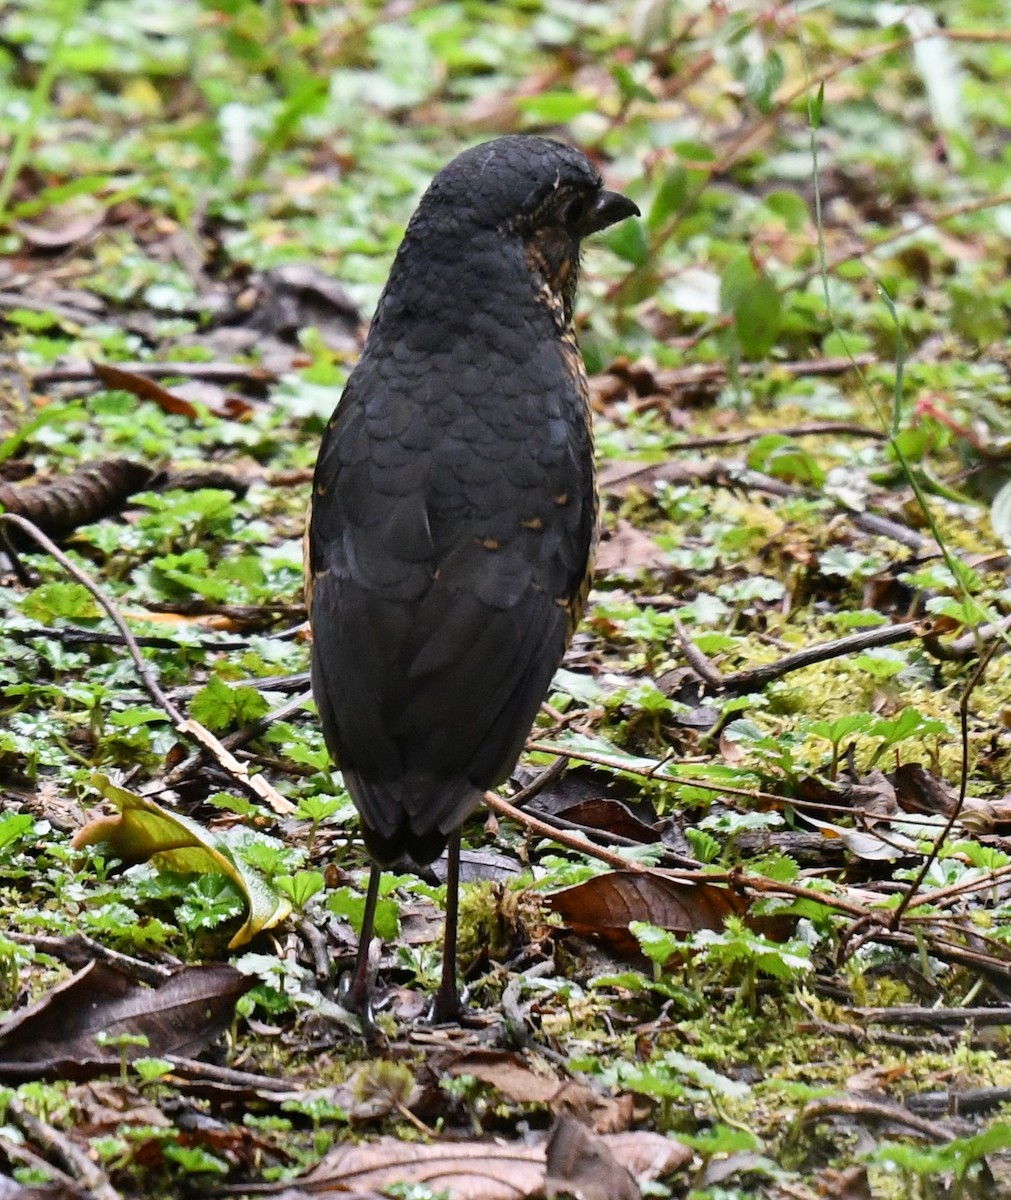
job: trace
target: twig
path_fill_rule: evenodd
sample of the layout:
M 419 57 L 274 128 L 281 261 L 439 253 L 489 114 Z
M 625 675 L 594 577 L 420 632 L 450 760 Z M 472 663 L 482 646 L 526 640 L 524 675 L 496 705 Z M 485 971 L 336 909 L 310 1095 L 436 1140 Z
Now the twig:
M 745 444 L 771 433 L 790 437 L 819 436 L 829 435 L 863 437 L 875 440 L 883 440 L 886 435 L 880 431 L 860 425 L 851 423 L 824 422 L 769 430 L 757 428 L 680 440 L 671 448 L 676 451 L 694 450 L 725 446 Z
M 63 1133 L 31 1114 L 20 1099 L 11 1092 L 6 1103 L 7 1119 L 11 1121 L 33 1142 L 55 1157 L 97 1200 L 121 1200 L 120 1193 L 113 1188 L 108 1178 L 84 1151 L 80 1149 Z
M 898 1123 L 937 1142 L 949 1141 L 954 1135 L 949 1126 L 917 1116 L 902 1106 L 891 1102 L 872 1099 L 868 1097 L 843 1097 L 839 1096 L 810 1101 L 800 1113 L 800 1122 L 806 1125 L 833 1116 L 840 1115 L 852 1118 L 870 1117 L 876 1120 Z
M 4 936 L 9 940 L 18 944 L 31 946 L 42 953 L 49 954 L 74 968 L 80 968 L 95 960 L 103 961 L 139 981 L 154 986 L 162 984 L 171 976 L 176 968 L 147 962 L 127 955 L 104 946 L 81 932 L 67 937 L 59 937 L 6 930 Z
M 307 917 L 302 917 L 297 923 L 298 929 L 309 948 L 313 963 L 314 973 L 318 982 L 323 982 L 329 979 L 330 973 L 330 959 L 327 944 L 322 932 L 313 920 Z
M 139 675 L 148 693 L 177 726 L 186 720 L 182 713 L 175 707 L 165 694 L 146 663 L 135 638 L 118 609 L 86 572 L 74 564 L 54 542 L 34 524 L 21 516 L 11 513 L 1 513 L 0 521 L 13 525 L 26 534 L 50 555 L 69 575 L 86 588 L 118 628 Z
M 222 362 L 142 362 L 118 362 L 114 365 L 119 369 L 140 376 L 157 378 L 173 376 L 204 381 L 247 381 L 265 384 L 277 381 L 277 374 L 260 366 Z M 100 382 L 93 363 L 88 362 L 44 369 L 33 374 L 32 383 L 37 386 L 68 382 Z
M 238 784 L 266 802 L 278 814 L 287 815 L 295 811 L 295 805 L 280 795 L 262 775 L 253 776 L 220 742 L 212 733 L 199 723 L 184 716 L 163 691 L 144 658 L 133 634 L 119 610 L 87 573 L 77 566 L 33 523 L 15 514 L 0 512 L 0 522 L 13 524 L 45 550 L 73 578 L 88 590 L 117 627 L 139 675 L 150 696 L 167 714 L 178 732 L 192 737 L 212 753 L 216 760 Z
M 872 914 L 864 907 L 817 890 L 748 874 L 738 870 L 716 872 L 703 869 L 658 869 L 645 866 L 637 861 L 611 852 L 582 839 L 570 836 L 541 820 L 515 808 L 496 794 L 490 791 L 484 793 L 484 800 L 492 810 L 527 828 L 533 833 L 580 853 L 606 863 L 617 870 L 629 870 L 639 874 L 651 874 L 685 883 L 728 884 L 737 889 L 765 894 L 777 894 L 813 900 L 841 913 L 867 920 L 877 920 L 876 914 Z
M 264 732 L 278 721 L 285 719 L 304 705 L 311 696 L 311 690 L 292 697 L 254 722 L 220 739 L 220 745 L 229 751 L 238 749 Z M 170 788 L 187 778 L 207 760 L 207 754 L 204 749 L 192 755 L 170 771 L 162 780 L 164 788 Z M 263 681 L 258 681 L 262 685 Z
M 687 661 L 696 674 L 708 685 L 718 690 L 722 690 L 726 685 L 726 679 L 705 654 L 694 643 L 679 618 L 675 616 L 674 621 L 674 627 L 679 643 Z
M 933 632 L 934 626 L 931 621 L 912 621 L 885 627 L 877 627 L 796 651 L 775 661 L 722 676 L 723 687 L 728 691 L 749 693 L 761 690 L 767 683 L 799 669 L 849 654 L 861 652 L 870 648 L 891 645 L 916 638 L 922 638 Z
M 553 841 L 577 852 L 597 859 L 618 870 L 629 870 L 639 873 L 650 873 L 651 869 L 639 862 L 598 846 L 586 839 L 569 834 L 517 808 L 493 792 L 487 791 L 484 795 L 485 802 L 493 811 L 516 822 L 536 835 Z
M 523 1049 L 530 1041 L 530 1033 L 527 1027 L 526 1019 L 520 1004 L 520 993 L 524 985 L 530 980 L 552 975 L 555 971 L 555 965 L 551 958 L 537 963 L 526 970 L 512 974 L 502 994 L 500 1005 L 503 1017 L 506 1041 L 515 1049 Z
M 1011 1098 L 1011 1087 L 994 1087 L 971 1088 L 961 1092 L 951 1091 L 928 1092 L 910 1095 L 906 1102 L 909 1108 L 925 1117 L 938 1116 L 962 1116 L 977 1115 L 1007 1103 Z
M 551 764 L 541 772 L 527 785 L 512 795 L 509 801 L 517 808 L 521 808 L 530 800 L 538 795 L 550 784 L 563 775 L 567 768 L 567 761 L 562 757 L 555 757 Z
M 59 628 L 40 626 L 29 628 L 15 628 L 5 630 L 6 636 L 16 641 L 28 641 L 36 639 L 48 639 L 70 646 L 92 644 L 96 645 L 125 646 L 125 640 L 121 635 L 101 631 L 80 629 L 72 626 Z M 159 636 L 148 636 L 134 635 L 137 646 L 155 649 L 180 650 L 183 644 L 176 639 Z M 216 651 L 248 648 L 248 642 L 239 640 L 225 642 L 207 640 L 194 643 L 201 648 Z
M 74 307 L 49 300 L 36 299 L 21 292 L 0 291 L 0 310 L 13 310 L 20 309 L 47 314 L 78 325 L 87 326 L 95 323 L 98 318 L 95 311 Z
M 966 796 L 969 770 L 968 753 L 969 734 L 968 729 L 968 700 L 979 683 L 1000 642 L 993 642 L 979 662 L 963 692 L 959 705 L 961 741 L 961 766 L 958 798 L 943 828 L 935 839 L 919 870 L 892 915 L 890 922 L 891 928 L 896 929 L 943 846 L 947 840 L 962 811 Z
M 206 1081 L 220 1086 L 252 1089 L 296 1095 L 300 1089 L 290 1078 L 283 1079 L 265 1076 L 195 1060 L 169 1055 L 164 1056 L 172 1065 L 174 1074 L 193 1081 Z
M 981 1007 L 965 1008 L 924 1008 L 904 1005 L 895 1007 L 859 1007 L 847 1009 L 865 1026 L 873 1023 L 884 1024 L 917 1025 L 930 1027 L 971 1023 L 980 1026 L 1011 1025 L 1011 1007 L 985 1008 Z
M 845 251 L 824 264 L 824 271 L 832 272 L 852 261 L 874 254 L 881 250 L 934 228 L 958 217 L 1005 205 L 1011 200 L 1011 192 L 978 198 L 950 206 L 925 215 L 917 212 L 922 222 L 917 226 L 910 226 L 901 221 L 896 230 L 873 242 L 865 242 L 859 249 Z M 814 266 L 790 282 L 788 286 L 791 291 L 795 289 L 803 290 L 823 269 L 819 266 Z
M 14 1194 L 15 1199 L 40 1196 L 57 1196 L 61 1200 L 92 1200 L 93 1195 L 78 1184 L 74 1179 L 25 1145 L 18 1143 L 0 1127 L 0 1151 L 11 1165 L 18 1164 L 31 1168 L 40 1176 L 48 1179 L 45 1190 L 18 1189 Z M 53 1185 L 59 1185 L 59 1189 L 55 1190 Z
M 986 624 L 970 630 L 961 636 L 944 644 L 936 634 L 924 638 L 924 648 L 933 656 L 943 661 L 967 662 L 977 655 L 981 646 L 1003 636 L 1011 629 L 1011 615 L 998 622 Z
M 809 489 L 804 489 L 748 468 L 739 460 L 701 459 L 685 462 L 669 461 L 658 464 L 628 464 L 626 469 L 610 467 L 601 474 L 601 489 L 621 495 L 633 484 L 643 488 L 661 482 L 716 486 L 756 491 L 786 499 L 822 499 L 826 497 Z M 869 512 L 856 513 L 838 502 L 833 502 L 836 509 L 847 517 L 857 527 L 876 536 L 885 536 L 921 554 L 934 554 L 939 551 L 934 540 L 885 516 Z

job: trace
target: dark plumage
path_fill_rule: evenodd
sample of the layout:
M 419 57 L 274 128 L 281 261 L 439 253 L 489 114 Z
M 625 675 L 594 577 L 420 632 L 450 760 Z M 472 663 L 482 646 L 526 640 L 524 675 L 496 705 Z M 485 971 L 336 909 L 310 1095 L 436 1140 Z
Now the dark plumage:
M 586 375 L 570 328 L 581 238 L 638 211 L 626 198 L 603 190 L 599 174 L 582 152 L 542 137 L 510 135 L 463 152 L 436 176 L 412 217 L 375 315 L 366 345 L 325 433 L 316 469 L 308 537 L 307 587 L 313 633 L 312 684 L 327 742 L 359 811 L 366 843 L 377 864 L 387 865 L 406 854 L 419 864 L 434 860 L 451 839 L 450 920 L 455 916 L 457 831 L 487 789 L 503 782 L 514 765 L 584 604 L 597 514 Z M 367 1002 L 363 959 L 372 930 L 366 927 L 351 999 L 361 1009 Z M 455 1015 L 456 977 L 445 979 L 436 1004 L 440 1015 Z

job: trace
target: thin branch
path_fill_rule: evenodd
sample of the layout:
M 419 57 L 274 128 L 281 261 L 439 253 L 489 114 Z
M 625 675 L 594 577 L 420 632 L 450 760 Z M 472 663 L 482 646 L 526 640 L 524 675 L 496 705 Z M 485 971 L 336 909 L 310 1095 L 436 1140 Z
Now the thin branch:
M 160 362 L 142 361 L 138 362 L 118 362 L 114 365 L 119 369 L 140 376 L 153 378 L 174 377 L 206 381 L 247 381 L 263 384 L 276 382 L 277 374 L 261 366 L 223 362 Z M 101 382 L 96 373 L 95 365 L 89 362 L 42 369 L 32 375 L 32 385 L 39 386 L 70 382 Z
M 23 1132 L 26 1138 L 52 1155 L 87 1189 L 96 1200 L 121 1200 L 121 1195 L 111 1184 L 107 1176 L 85 1152 L 60 1131 L 31 1114 L 23 1103 L 14 1093 L 10 1093 L 6 1102 L 6 1118 Z
M 891 929 L 896 929 L 932 866 L 941 848 L 946 842 L 962 811 L 966 797 L 969 765 L 968 760 L 968 700 L 980 682 L 1000 642 L 993 642 L 979 662 L 963 692 L 960 702 L 961 762 L 959 795 L 945 825 L 935 839 L 916 876 L 911 883 L 891 917 L 890 923 Z
M 931 621 L 912 621 L 884 627 L 877 627 L 799 650 L 770 663 L 760 665 L 722 676 L 722 685 L 728 691 L 746 693 L 758 691 L 771 681 L 797 670 L 849 654 L 861 652 L 871 648 L 891 645 L 927 636 L 935 630 Z
M 117 627 L 139 675 L 150 696 L 166 713 L 179 733 L 192 737 L 208 750 L 228 774 L 242 787 L 267 803 L 278 814 L 287 815 L 295 811 L 295 805 L 280 795 L 263 775 L 250 775 L 249 770 L 231 754 L 210 731 L 197 722 L 186 717 L 165 694 L 142 654 L 135 638 L 117 607 L 87 573 L 80 568 L 33 523 L 15 514 L 0 512 L 0 522 L 13 524 L 45 550 L 69 575 L 87 589 Z

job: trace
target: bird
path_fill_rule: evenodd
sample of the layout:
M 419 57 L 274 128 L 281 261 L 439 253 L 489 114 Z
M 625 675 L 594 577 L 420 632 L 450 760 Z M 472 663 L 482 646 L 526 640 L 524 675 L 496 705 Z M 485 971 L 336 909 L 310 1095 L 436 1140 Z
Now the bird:
M 311 630 L 311 681 L 324 740 L 353 801 L 372 862 L 356 965 L 338 993 L 342 1006 L 372 1023 L 369 953 L 382 870 L 406 858 L 423 867 L 448 849 L 446 919 L 441 980 L 430 1013 L 436 1023 L 462 1019 L 456 953 L 461 827 L 489 790 L 508 779 L 585 606 L 597 533 L 598 512 L 588 380 L 574 332 L 573 309 L 583 238 L 640 213 L 632 199 L 605 188 L 598 168 L 577 148 L 546 136 L 518 134 L 499 137 L 461 152 L 433 178 L 408 223 L 360 355 L 321 439 L 306 531 L 306 598 Z

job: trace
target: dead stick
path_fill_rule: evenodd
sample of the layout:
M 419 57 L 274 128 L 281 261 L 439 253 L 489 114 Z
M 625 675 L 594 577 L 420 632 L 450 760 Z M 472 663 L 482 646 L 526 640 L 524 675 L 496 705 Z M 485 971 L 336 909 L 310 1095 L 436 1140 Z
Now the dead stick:
M 77 566 L 33 523 L 15 514 L 1 513 L 0 521 L 12 524 L 19 528 L 48 553 L 73 578 L 88 590 L 117 627 L 145 687 L 152 698 L 167 714 L 178 732 L 192 737 L 209 750 L 216 760 L 240 786 L 266 802 L 278 815 L 287 815 L 295 811 L 295 805 L 280 795 L 262 775 L 253 776 L 220 742 L 212 733 L 199 723 L 186 717 L 164 693 L 145 660 L 133 634 L 117 607 L 87 573 Z
M 912 621 L 885 627 L 879 627 L 802 649 L 772 662 L 723 676 L 723 687 L 733 692 L 752 692 L 760 690 L 771 681 L 802 668 L 849 654 L 861 652 L 870 648 L 891 645 L 917 638 L 922 638 L 933 632 L 934 626 L 931 621 Z

